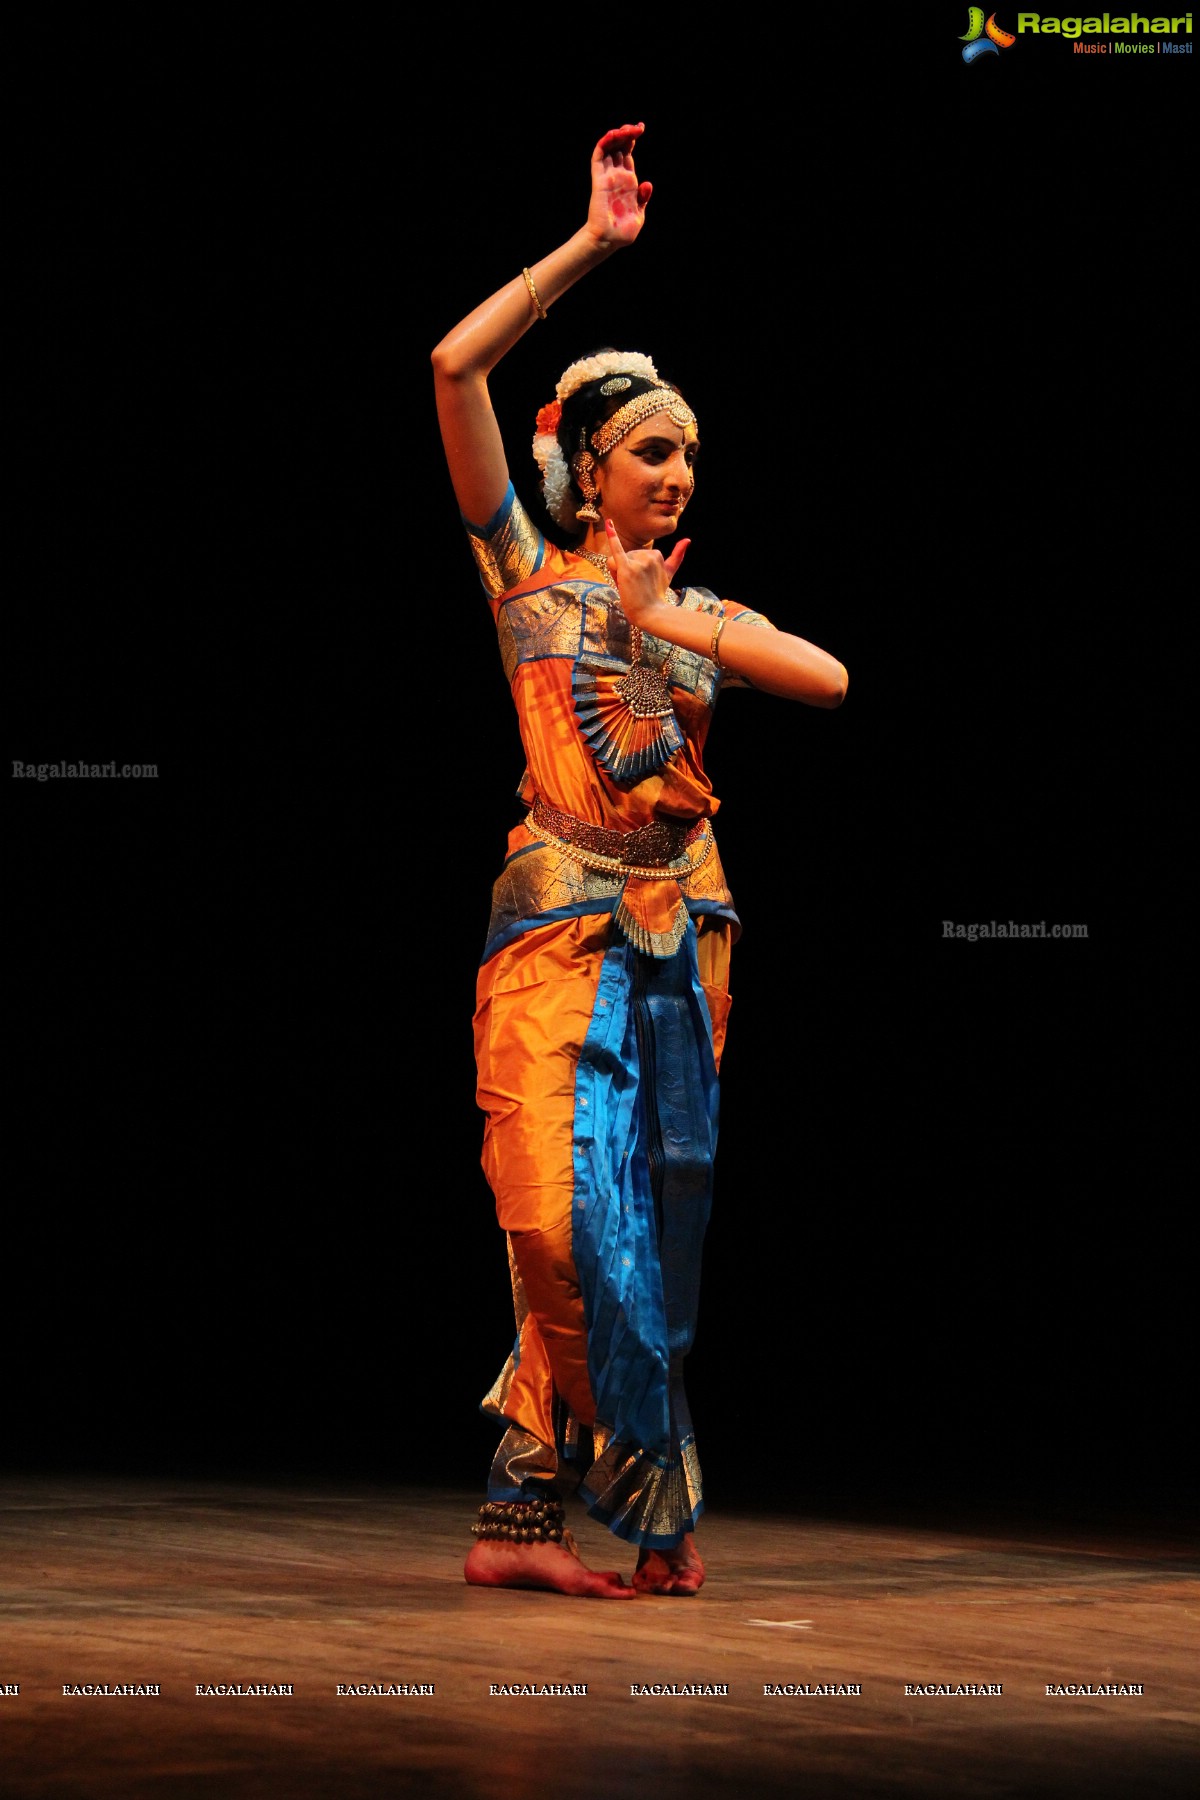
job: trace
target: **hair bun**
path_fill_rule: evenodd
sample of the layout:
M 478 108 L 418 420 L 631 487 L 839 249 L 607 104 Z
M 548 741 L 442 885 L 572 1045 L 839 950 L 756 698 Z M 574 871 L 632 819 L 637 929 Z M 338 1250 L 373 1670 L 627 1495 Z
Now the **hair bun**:
M 556 396 L 561 403 L 586 383 L 608 375 L 622 374 L 632 376 L 640 376 L 655 382 L 660 380 L 654 364 L 648 356 L 637 352 L 622 352 L 613 350 L 598 353 L 576 361 L 565 370 L 556 387 Z

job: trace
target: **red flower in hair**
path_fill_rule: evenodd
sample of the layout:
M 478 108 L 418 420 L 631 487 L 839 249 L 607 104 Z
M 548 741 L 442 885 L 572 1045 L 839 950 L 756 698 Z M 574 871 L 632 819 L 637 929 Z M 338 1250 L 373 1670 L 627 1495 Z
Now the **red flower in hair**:
M 536 430 L 539 435 L 556 435 L 561 420 L 562 410 L 561 404 L 557 399 L 540 409 L 536 418 Z

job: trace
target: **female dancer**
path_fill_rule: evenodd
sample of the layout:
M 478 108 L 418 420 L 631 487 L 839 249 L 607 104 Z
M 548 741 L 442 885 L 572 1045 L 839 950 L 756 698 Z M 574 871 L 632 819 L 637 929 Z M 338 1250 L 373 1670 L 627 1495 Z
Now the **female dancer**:
M 702 750 L 719 688 L 731 681 L 826 708 L 840 704 L 848 677 L 833 656 L 701 588 L 674 587 L 689 540 L 662 556 L 654 543 L 675 533 L 693 488 L 699 440 L 694 413 L 644 354 L 604 351 L 570 365 L 538 419 L 534 448 L 549 513 L 574 542 L 565 550 L 546 540 L 515 497 L 487 383 L 490 370 L 575 282 L 640 235 L 652 187 L 635 173 L 639 123 L 607 132 L 593 151 L 588 221 L 569 240 L 482 302 L 433 351 L 439 420 L 452 482 L 495 619 L 528 764 L 521 791 L 528 815 L 510 834 L 507 862 L 496 886 L 475 1016 L 479 1103 L 486 1115 L 483 1161 L 508 1241 L 518 1340 L 483 1408 L 506 1424 L 465 1571 L 468 1582 L 603 1597 L 695 1593 L 705 1576 L 692 1536 L 703 1500 L 681 1369 L 694 1333 L 701 1247 L 708 1216 L 717 1118 L 717 1076 L 728 1006 L 729 947 L 738 925 L 709 824 L 718 804 L 703 769 Z M 591 1513 L 640 1548 L 633 1582 L 585 1567 L 563 1522 L 562 1492 L 577 1486 Z

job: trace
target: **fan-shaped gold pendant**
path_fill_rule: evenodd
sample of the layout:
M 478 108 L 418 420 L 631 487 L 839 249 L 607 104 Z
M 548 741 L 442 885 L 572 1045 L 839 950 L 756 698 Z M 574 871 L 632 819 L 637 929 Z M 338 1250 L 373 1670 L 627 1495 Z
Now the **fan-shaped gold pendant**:
M 580 659 L 576 662 L 572 677 L 572 693 L 581 731 L 595 760 L 614 779 L 622 783 L 635 783 L 663 767 L 685 741 L 670 701 L 669 685 L 662 671 L 637 664 L 623 672 Z

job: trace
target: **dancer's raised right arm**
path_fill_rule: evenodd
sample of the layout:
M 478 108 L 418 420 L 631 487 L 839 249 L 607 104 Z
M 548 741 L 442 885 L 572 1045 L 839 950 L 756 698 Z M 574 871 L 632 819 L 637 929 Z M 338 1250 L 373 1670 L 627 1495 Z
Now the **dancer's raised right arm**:
M 637 180 L 633 151 L 645 127 L 641 123 L 610 130 L 597 144 L 591 158 L 591 194 L 587 222 L 570 239 L 528 269 L 533 291 L 520 272 L 452 329 L 432 353 L 439 424 L 453 486 L 460 509 L 468 520 L 481 526 L 491 519 L 503 500 L 509 478 L 506 457 L 486 383 L 490 371 L 539 317 L 534 295 L 544 311 L 585 274 L 617 250 L 633 243 L 640 232 L 652 184 Z

